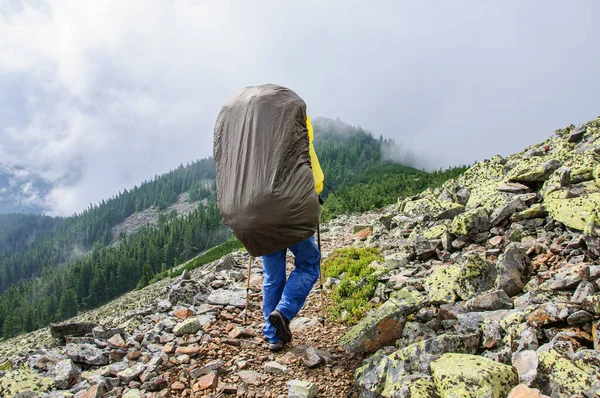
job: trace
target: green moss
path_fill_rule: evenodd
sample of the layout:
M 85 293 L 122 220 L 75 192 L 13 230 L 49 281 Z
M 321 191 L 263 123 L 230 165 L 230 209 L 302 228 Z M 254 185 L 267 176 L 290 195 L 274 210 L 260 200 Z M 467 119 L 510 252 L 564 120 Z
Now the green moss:
M 0 366 L 0 371 L 7 371 L 11 369 L 11 365 L 10 361 L 6 361 L 3 365 Z
M 383 260 L 376 248 L 363 248 L 349 247 L 333 251 L 323 262 L 323 276 L 339 278 L 343 273 L 342 281 L 333 289 L 331 296 L 335 304 L 329 308 L 333 320 L 342 320 L 352 325 L 362 319 L 370 307 L 368 303 L 373 297 L 377 284 L 376 270 L 370 265 L 374 262 Z
M 431 363 L 431 370 L 436 386 L 441 398 L 505 398 L 514 387 L 519 384 L 518 374 L 515 368 L 475 355 L 449 353 L 442 356 L 437 360 Z

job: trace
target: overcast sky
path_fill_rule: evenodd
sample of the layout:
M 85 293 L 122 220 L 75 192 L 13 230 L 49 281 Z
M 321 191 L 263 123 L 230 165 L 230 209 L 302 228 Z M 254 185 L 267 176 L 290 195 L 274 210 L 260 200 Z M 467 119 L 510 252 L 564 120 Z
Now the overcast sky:
M 46 194 L 25 189 L 24 198 L 43 205 L 51 214 L 68 215 L 185 162 L 212 155 L 212 127 L 221 105 L 242 87 L 272 82 L 293 88 L 307 102 L 309 115 L 332 117 L 394 139 L 420 156 L 423 167 L 444 167 L 514 153 L 549 137 L 556 128 L 587 121 L 600 115 L 600 2 L 595 0 L 552 1 L 546 0 L 482 1 L 341 1 L 70 0 L 0 0 L 0 168 L 13 174 L 15 181 L 35 177 L 54 187 Z

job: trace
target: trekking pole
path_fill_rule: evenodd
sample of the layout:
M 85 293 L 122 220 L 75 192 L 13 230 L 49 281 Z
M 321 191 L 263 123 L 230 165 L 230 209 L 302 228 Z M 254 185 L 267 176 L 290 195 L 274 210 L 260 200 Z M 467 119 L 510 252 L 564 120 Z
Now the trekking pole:
M 319 250 L 319 269 L 320 289 L 321 303 L 320 307 L 321 316 L 320 320 L 323 327 L 325 327 L 324 304 L 323 282 L 322 267 L 321 268 L 322 263 L 321 259 L 322 259 L 321 247 L 320 226 L 320 221 L 317 227 L 318 248 Z
M 247 280 L 246 289 L 246 299 L 244 317 L 244 324 L 247 324 L 247 319 L 249 306 L 250 286 L 251 268 L 253 260 L 254 259 L 251 255 L 249 260 L 248 267 Z

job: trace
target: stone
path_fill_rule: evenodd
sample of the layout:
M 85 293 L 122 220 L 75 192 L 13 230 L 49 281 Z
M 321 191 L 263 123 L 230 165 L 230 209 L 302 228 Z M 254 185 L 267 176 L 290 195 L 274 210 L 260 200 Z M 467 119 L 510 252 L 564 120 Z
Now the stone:
M 576 143 L 582 140 L 584 135 L 586 131 L 586 126 L 582 124 L 580 124 L 570 132 L 568 138 L 567 136 L 567 141 L 571 143 Z
M 98 325 L 98 324 L 82 322 L 84 323 L 70 322 L 64 322 L 66 323 L 54 324 L 50 325 L 50 331 L 52 336 L 64 340 L 68 336 L 84 336 L 91 333 L 93 329 Z
M 460 271 L 457 277 L 454 290 L 458 296 L 463 300 L 468 300 L 487 290 L 493 288 L 496 279 L 497 271 L 495 265 L 488 261 L 485 256 L 477 253 L 470 253 L 465 261 L 461 266 Z
M 594 376 L 589 364 L 581 363 L 583 362 L 574 363 L 566 356 L 553 349 L 549 349 L 551 350 L 538 352 L 539 364 L 538 377 L 536 385 L 544 394 L 554 397 L 565 397 L 580 396 L 598 381 Z
M 127 345 L 125 341 L 120 334 L 116 334 L 109 339 L 107 341 L 108 345 L 110 348 L 119 349 L 123 349 L 127 348 Z
M 214 305 L 227 306 L 231 305 L 241 309 L 245 308 L 246 298 L 246 291 L 241 289 L 235 290 L 220 289 L 215 291 L 210 294 L 206 300 L 208 303 Z
M 55 384 L 58 389 L 62 389 L 64 390 L 69 388 L 73 385 L 77 383 L 80 372 L 71 359 L 67 359 L 57 363 L 55 369 Z
M 211 371 L 211 372 L 199 378 L 196 384 L 198 387 L 199 391 L 203 391 L 209 389 L 213 389 L 217 387 L 218 385 L 218 373 L 215 371 Z
M 194 334 L 201 330 L 203 326 L 209 324 L 214 321 L 215 317 L 211 315 L 202 315 L 200 316 L 192 317 L 184 320 L 176 325 L 172 332 L 177 336 L 182 336 L 188 334 Z
M 83 398 L 100 398 L 104 396 L 107 392 L 107 387 L 105 383 L 104 382 L 100 382 L 100 383 L 93 385 L 87 390 L 83 396 Z
M 139 389 L 135 388 L 134 388 L 126 391 L 122 396 L 122 398 L 141 398 L 142 396 L 142 395 Z
M 496 290 L 484 292 L 475 297 L 471 300 L 467 301 L 466 306 L 469 311 L 493 311 L 503 309 L 510 309 L 514 306 L 512 302 L 504 290 Z
M 287 366 L 281 364 L 275 361 L 271 361 L 264 364 L 264 369 L 265 373 L 268 373 L 278 375 L 284 374 L 288 372 L 288 370 Z
M 249 338 L 254 337 L 257 335 L 256 334 L 252 329 L 243 327 L 240 326 L 233 329 L 228 334 L 229 338 L 236 339 Z
M 512 354 L 512 364 L 518 372 L 519 378 L 519 382 L 527 386 L 531 386 L 537 377 L 538 369 L 538 357 L 536 351 L 532 350 L 526 350 L 524 351 L 516 352 Z
M 318 367 L 321 363 L 321 358 L 313 347 L 307 347 L 304 351 L 301 357 L 302 362 L 305 366 L 309 368 L 313 368 Z
M 482 328 L 483 335 L 482 338 L 482 346 L 488 349 L 498 346 L 502 339 L 501 328 L 499 322 L 487 319 L 485 319 Z
M 442 398 L 450 397 L 479 398 L 505 398 L 518 382 L 518 373 L 512 366 L 501 364 L 479 356 L 463 354 L 446 353 L 437 360 L 431 363 L 431 372 L 436 386 Z
M 588 312 L 584 310 L 580 310 L 575 312 L 567 317 L 567 323 L 572 326 L 575 325 L 579 325 L 588 323 L 594 320 L 594 316 Z
M 145 369 L 145 365 L 141 364 L 137 364 L 132 367 L 130 367 L 117 373 L 117 377 L 124 383 L 122 384 L 128 384 L 133 381 L 137 379 L 143 373 Z
M 258 372 L 249 370 L 243 370 L 236 373 L 244 383 L 249 384 L 256 386 L 262 385 L 262 381 L 265 377 L 266 376 Z
M 526 207 L 524 203 L 519 199 L 514 199 L 509 202 L 504 204 L 498 208 L 494 209 L 490 217 L 490 226 L 497 226 L 509 218 L 518 211 L 524 210 Z
M 583 280 L 589 280 L 589 265 L 574 265 L 563 271 L 554 275 L 554 280 L 550 282 L 550 289 L 569 289 L 573 288 L 579 284 Z
M 505 291 L 509 297 L 514 296 L 522 291 L 529 278 L 531 271 L 531 262 L 525 250 L 517 244 L 511 243 L 505 250 L 503 254 L 499 257 L 497 265 L 498 277 L 497 288 Z
M 429 374 L 431 363 L 447 352 L 455 352 L 476 354 L 479 343 L 479 336 L 473 333 L 464 335 L 452 334 L 447 334 L 410 345 L 387 355 L 377 353 L 363 362 L 363 364 L 355 373 L 358 383 L 368 391 L 375 394 L 380 394 L 384 396 L 395 396 L 405 387 L 403 383 L 397 381 L 414 374 Z
M 440 304 L 453 303 L 458 299 L 454 289 L 460 273 L 460 267 L 456 265 L 443 265 L 434 269 L 432 273 L 425 279 L 424 287 L 432 304 Z
M 291 380 L 287 382 L 288 388 L 288 398 L 313 398 L 317 396 L 318 391 L 318 387 L 315 383 L 299 380 Z
M 90 344 L 83 344 L 79 345 L 71 343 L 66 345 L 66 355 L 72 360 L 77 363 L 83 363 L 88 365 L 92 365 L 99 366 L 108 364 L 109 360 L 107 354 L 103 351 L 99 349 L 95 346 Z
M 547 216 L 547 212 L 544 207 L 542 203 L 537 203 L 524 210 L 513 215 L 510 219 L 514 222 L 523 220 L 527 220 L 537 218 L 542 218 Z
M 224 256 L 218 262 L 216 266 L 215 271 L 218 272 L 226 270 L 232 270 L 237 267 L 237 263 L 234 256 L 232 254 L 228 254 Z
M 520 384 L 511 391 L 507 398 L 551 398 L 541 394 L 539 390 L 534 388 L 530 388 L 524 384 Z
M 392 293 L 389 300 L 384 303 L 381 307 L 369 313 L 356 325 L 349 330 L 340 340 L 340 344 L 346 351 L 359 353 L 374 352 L 378 349 L 386 345 L 391 345 L 402 336 L 402 331 L 408 315 L 418 310 L 427 303 L 427 299 L 423 295 L 416 291 L 409 291 L 408 288 Z
M 179 307 L 174 311 L 174 315 L 178 318 L 183 320 L 188 318 L 192 316 L 194 314 L 192 310 L 186 307 Z
M 584 302 L 587 297 L 593 294 L 595 290 L 594 285 L 590 282 L 586 280 L 582 280 L 579 284 L 572 297 L 570 301 L 575 304 L 580 304 Z
M 200 354 L 203 350 L 200 346 L 196 345 L 191 345 L 189 346 L 180 346 L 176 348 L 175 352 L 178 354 L 182 355 L 186 355 L 190 357 L 194 357 Z
M 542 182 L 548 179 L 549 176 L 556 170 L 562 166 L 562 162 L 556 159 L 551 159 L 540 165 L 537 160 L 533 160 L 527 161 L 523 160 L 514 168 L 508 173 L 507 178 L 512 182 Z
M 223 367 L 224 363 L 222 360 L 216 360 L 203 365 L 205 366 L 198 367 L 191 369 L 189 373 L 191 378 L 194 379 L 207 374 L 213 371 L 217 371 Z
M 165 313 L 169 311 L 172 307 L 172 305 L 170 301 L 168 300 L 160 300 L 157 306 L 157 310 L 162 313 Z
M 454 217 L 451 228 L 451 232 L 457 235 L 464 235 L 473 236 L 481 232 L 489 230 L 490 224 L 487 212 L 481 208 L 469 210 Z

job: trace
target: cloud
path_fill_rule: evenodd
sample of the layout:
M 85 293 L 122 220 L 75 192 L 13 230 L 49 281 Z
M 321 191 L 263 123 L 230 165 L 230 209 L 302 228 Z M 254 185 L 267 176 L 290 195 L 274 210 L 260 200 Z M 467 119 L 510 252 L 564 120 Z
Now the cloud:
M 592 0 L 569 3 L 554 1 L 474 1 L 435 2 L 385 1 L 374 4 L 355 1 L 316 2 L 164 0 L 108 0 L 82 5 L 78 0 L 0 1 L 0 164 L 13 171 L 11 181 L 37 181 L 20 193 L 52 214 L 69 215 L 178 165 L 212 154 L 212 127 L 221 105 L 243 86 L 274 82 L 294 88 L 307 102 L 310 115 L 333 117 L 394 139 L 432 167 L 469 163 L 499 153 L 505 156 L 548 137 L 554 129 L 598 116 L 599 26 L 593 18 L 600 10 L 600 4 Z M 16 176 L 16 170 L 29 176 Z

